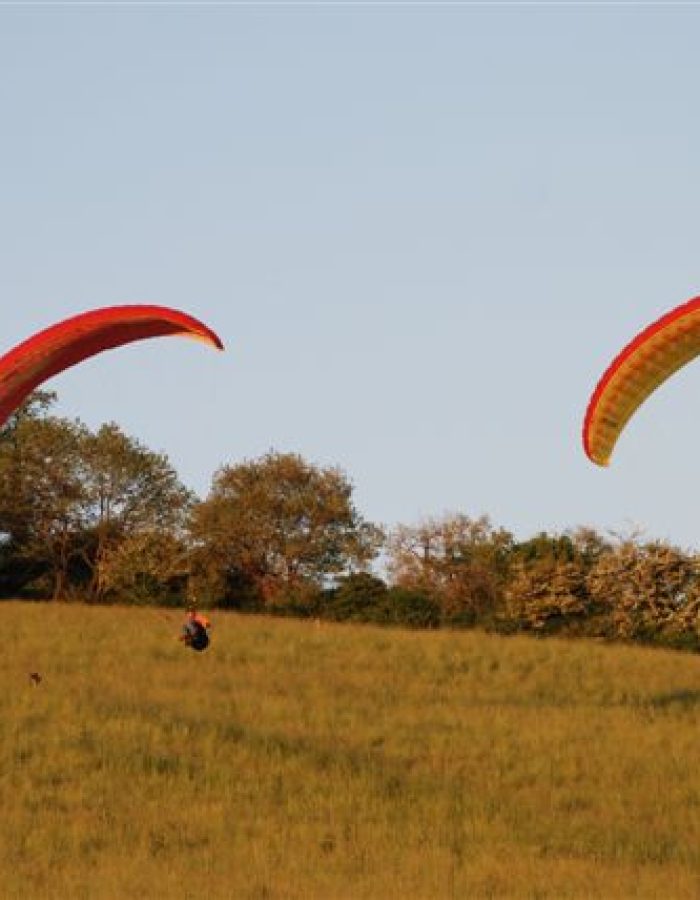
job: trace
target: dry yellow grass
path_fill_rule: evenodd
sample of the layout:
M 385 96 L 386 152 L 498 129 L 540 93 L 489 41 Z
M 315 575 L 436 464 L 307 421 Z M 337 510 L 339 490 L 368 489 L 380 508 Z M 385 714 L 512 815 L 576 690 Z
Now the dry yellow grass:
M 457 633 L 416 633 L 215 614 L 212 650 L 198 656 L 175 642 L 178 620 L 167 623 L 157 611 L 8 603 L 1 606 L 9 639 L 0 662 L 4 687 L 0 720 L 0 897 L 5 898 L 291 898 L 678 898 L 700 897 L 700 658 L 662 651 Z M 29 680 L 32 670 L 44 676 L 38 687 Z

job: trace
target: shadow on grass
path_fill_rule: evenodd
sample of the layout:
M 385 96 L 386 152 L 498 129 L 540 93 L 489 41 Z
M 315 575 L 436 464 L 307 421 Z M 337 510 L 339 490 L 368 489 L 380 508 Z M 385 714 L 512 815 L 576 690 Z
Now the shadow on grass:
M 667 692 L 650 697 L 646 704 L 651 708 L 663 710 L 673 708 L 689 709 L 700 708 L 700 690 L 684 689 Z

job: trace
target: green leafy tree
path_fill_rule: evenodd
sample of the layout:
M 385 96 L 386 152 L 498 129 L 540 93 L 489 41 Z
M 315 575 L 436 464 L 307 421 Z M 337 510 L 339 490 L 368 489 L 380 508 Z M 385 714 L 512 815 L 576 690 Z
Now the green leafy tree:
M 14 414 L 0 434 L 0 531 L 3 535 L 0 573 L 9 587 L 33 582 L 44 592 L 55 598 L 82 592 L 97 600 L 114 583 L 109 571 L 120 543 L 146 532 L 168 535 L 182 534 L 192 496 L 180 483 L 172 467 L 163 455 L 152 453 L 113 424 L 104 425 L 94 434 L 82 424 L 48 414 L 55 395 L 36 393 Z M 124 560 L 119 565 L 123 578 Z
M 47 415 L 54 395 L 39 393 L 32 396 L 11 418 L 0 434 L 0 524 L 4 534 L 5 564 L 9 584 L 20 587 L 41 577 L 39 585 L 53 597 L 63 596 L 67 589 L 70 570 L 77 558 L 76 536 L 80 528 L 82 507 L 84 496 L 82 447 L 88 431 L 79 423 Z
M 338 467 L 320 468 L 306 461 L 300 455 L 271 452 L 259 459 L 222 467 L 215 475 L 209 496 L 194 509 L 192 529 L 200 578 L 222 591 L 224 602 L 235 602 L 237 588 L 243 585 L 248 594 L 252 588 L 263 602 L 274 602 L 305 581 L 320 585 L 327 576 L 364 567 L 376 554 L 381 541 L 381 531 L 361 518 L 352 501 L 352 484 Z
M 10 417 L 0 431 L 0 531 L 6 544 L 22 545 L 30 530 L 30 523 L 32 518 L 30 473 L 32 469 L 31 450 L 34 431 L 38 423 L 44 420 L 55 398 L 53 394 L 35 392 Z
M 109 544 L 104 550 L 100 569 L 102 590 L 105 596 L 114 596 L 123 602 L 179 604 L 188 599 L 190 564 L 189 546 L 181 537 L 167 531 L 138 531 L 127 535 L 121 542 Z
M 381 579 L 368 572 L 358 572 L 342 577 L 333 589 L 326 591 L 322 610 L 325 616 L 340 621 L 372 621 L 375 616 L 377 610 L 385 606 L 388 590 L 386 583 Z
M 127 435 L 113 422 L 102 426 L 86 439 L 84 446 L 85 471 L 84 478 L 84 528 L 87 539 L 83 557 L 91 573 L 89 593 L 93 599 L 100 599 L 113 584 L 113 569 L 116 549 L 124 542 L 145 534 L 161 533 L 173 537 L 183 536 L 189 511 L 195 497 L 181 483 L 176 472 L 165 455 L 152 452 L 137 440 Z M 125 558 L 133 558 L 133 554 L 126 554 Z

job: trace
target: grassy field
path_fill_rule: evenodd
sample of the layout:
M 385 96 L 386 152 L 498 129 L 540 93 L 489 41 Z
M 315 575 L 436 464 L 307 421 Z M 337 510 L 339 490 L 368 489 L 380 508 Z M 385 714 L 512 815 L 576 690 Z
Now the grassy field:
M 199 656 L 176 643 L 179 622 L 153 610 L 3 603 L 8 640 L 0 663 L 4 688 L 0 721 L 0 897 L 5 898 L 325 898 L 699 898 L 700 894 L 700 658 L 663 651 L 458 633 L 415 633 L 216 614 L 211 649 Z M 40 671 L 44 681 L 33 687 L 28 672 Z

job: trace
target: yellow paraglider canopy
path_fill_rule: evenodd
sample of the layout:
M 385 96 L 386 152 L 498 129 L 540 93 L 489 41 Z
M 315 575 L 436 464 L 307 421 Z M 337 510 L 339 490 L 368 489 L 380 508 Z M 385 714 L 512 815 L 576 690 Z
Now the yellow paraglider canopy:
M 589 401 L 583 428 L 583 443 L 586 454 L 594 463 L 603 466 L 608 464 L 616 443 L 627 423 L 652 392 L 678 370 L 700 353 L 700 297 L 696 297 L 668 313 L 637 335 L 615 358 L 601 378 Z

